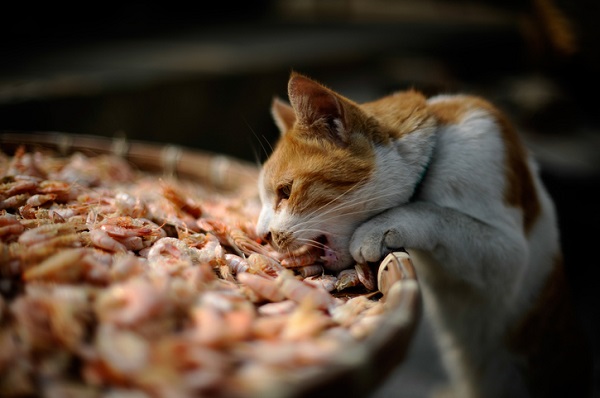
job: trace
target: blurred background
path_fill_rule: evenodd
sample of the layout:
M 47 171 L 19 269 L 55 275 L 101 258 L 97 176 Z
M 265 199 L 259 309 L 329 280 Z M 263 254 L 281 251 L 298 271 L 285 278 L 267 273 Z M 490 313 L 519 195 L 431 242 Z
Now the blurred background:
M 414 87 L 429 95 L 460 91 L 485 96 L 507 112 L 522 133 L 541 166 L 543 177 L 557 204 L 568 271 L 586 330 L 594 342 L 593 351 L 597 360 L 600 313 L 598 309 L 597 278 L 592 278 L 592 269 L 599 265 L 594 248 L 599 235 L 600 123 L 598 104 L 600 57 L 598 20 L 600 4 L 597 0 L 501 0 L 473 1 L 409 0 L 259 0 L 243 2 L 185 3 L 98 2 L 62 5 L 55 2 L 2 4 L 0 31 L 0 132 L 59 132 L 115 137 L 171 144 L 212 151 L 259 163 L 263 160 L 278 134 L 268 111 L 274 94 L 286 99 L 287 80 L 291 69 L 306 74 L 360 103 L 398 90 Z M 406 360 L 372 397 L 423 397 L 445 380 L 426 320 L 421 322 Z M 598 397 L 598 369 L 595 365 L 596 393 Z

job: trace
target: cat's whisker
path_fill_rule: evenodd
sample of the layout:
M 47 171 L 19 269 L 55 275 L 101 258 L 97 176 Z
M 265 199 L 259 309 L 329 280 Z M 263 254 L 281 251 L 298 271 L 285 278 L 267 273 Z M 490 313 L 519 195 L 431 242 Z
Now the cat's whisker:
M 308 220 L 303 222 L 298 223 L 296 226 L 301 226 L 305 223 L 309 222 L 313 219 L 315 214 L 320 217 L 324 216 L 336 211 L 340 211 L 349 208 L 355 207 L 363 204 L 367 204 L 374 200 L 379 200 L 388 197 L 396 195 L 396 189 L 392 188 L 391 187 L 390 192 L 385 192 L 380 194 L 376 196 L 370 196 L 366 198 L 363 197 L 337 204 L 337 205 L 327 209 L 321 212 L 312 212 L 306 216 Z M 332 201 L 328 202 L 331 203 Z
M 354 184 L 348 189 L 336 197 L 332 199 L 328 202 L 317 208 L 308 213 L 307 216 L 309 218 L 313 216 L 315 214 L 317 214 L 321 212 L 321 210 L 328 208 L 327 207 L 328 206 L 344 197 L 344 196 L 352 191 L 356 188 L 360 188 L 367 180 L 367 178 L 363 178 Z M 325 212 L 329 211 L 329 208 Z
M 298 241 L 303 242 L 310 245 L 314 247 L 325 248 L 329 248 L 327 245 L 319 241 L 314 239 L 298 238 Z M 317 232 L 322 232 L 320 231 L 319 231 Z
M 377 214 L 378 212 L 383 211 L 388 209 L 390 208 L 386 206 L 382 206 L 382 207 L 359 210 L 351 212 L 346 212 L 338 214 L 331 215 L 330 217 L 324 218 L 315 219 L 314 221 L 320 223 L 335 220 L 341 217 L 345 217 L 351 215 L 355 215 L 369 213 Z
M 389 204 L 379 208 L 367 208 L 363 210 L 359 210 L 350 212 L 343 212 L 344 209 L 350 209 L 370 202 L 374 200 L 378 200 L 395 195 L 396 191 L 395 189 L 391 192 L 381 194 L 377 196 L 373 196 L 366 198 L 362 198 L 344 203 L 338 205 L 323 212 L 317 214 L 316 216 L 310 217 L 305 221 L 296 224 L 291 230 L 296 233 L 301 227 L 303 230 L 306 225 L 310 226 L 316 223 L 321 223 L 325 221 L 334 220 L 342 216 L 357 214 L 361 214 L 369 212 L 377 212 L 389 208 Z M 334 211 L 339 213 L 331 215 Z M 332 217 L 325 217 L 329 215 Z
M 258 142 L 266 158 L 274 151 L 270 143 L 263 134 L 262 139 L 258 135 L 246 119 L 246 118 L 242 117 L 242 119 L 248 128 L 254 136 Z M 260 167 L 263 162 L 260 155 L 255 147 L 252 141 L 251 144 L 254 154 L 256 164 Z M 272 152 L 268 152 L 264 144 L 263 143 L 263 139 L 269 146 Z

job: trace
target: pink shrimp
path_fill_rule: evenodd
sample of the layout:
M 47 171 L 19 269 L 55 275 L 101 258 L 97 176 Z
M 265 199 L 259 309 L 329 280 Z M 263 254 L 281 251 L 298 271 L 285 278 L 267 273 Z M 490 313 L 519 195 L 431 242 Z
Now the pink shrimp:
M 213 233 L 219 239 L 222 244 L 230 246 L 239 254 L 249 255 L 253 253 L 258 253 L 269 256 L 269 252 L 267 248 L 249 237 L 245 232 L 238 228 L 229 226 L 223 222 L 215 219 L 207 219 L 204 218 L 197 220 L 198 227 L 204 231 Z
M 51 194 L 36 194 L 28 198 L 26 202 L 26 205 L 33 206 L 40 206 L 48 202 L 50 202 L 54 201 L 57 197 L 57 195 L 53 193 L 49 193 Z
M 66 223 L 64 224 L 46 224 L 27 230 L 20 235 L 18 239 L 19 244 L 27 249 L 22 251 L 20 256 L 23 261 L 29 261 L 38 260 L 46 257 L 58 251 L 67 247 L 81 247 L 81 238 L 72 224 Z
M 323 266 L 319 264 L 315 264 L 311 265 L 304 266 L 297 268 L 298 273 L 304 278 L 306 278 L 312 276 L 323 274 L 324 270 Z
M 206 306 L 198 306 L 193 309 L 191 316 L 196 327 L 195 328 L 194 339 L 204 345 L 211 346 L 215 346 L 222 345 L 224 342 L 225 321 L 221 313 L 212 307 Z
M 249 267 L 249 272 L 260 274 L 264 274 L 275 277 L 280 271 L 286 269 L 281 266 L 279 262 L 272 258 L 258 253 L 253 253 L 247 258 L 247 262 Z
M 367 290 L 372 291 L 376 290 L 377 281 L 375 275 L 368 264 L 356 264 L 355 267 L 356 273 L 359 280 L 365 287 Z
M 133 378 L 137 374 L 147 368 L 151 350 L 151 343 L 138 334 L 128 330 L 119 329 L 109 324 L 101 324 L 98 328 L 95 340 L 95 350 L 97 353 L 97 360 L 100 360 L 104 369 L 103 374 L 109 374 L 116 379 Z
M 84 270 L 79 263 L 85 254 L 84 249 L 70 249 L 61 251 L 53 255 L 34 267 L 30 268 L 24 272 L 23 277 L 24 281 L 38 280 L 60 282 L 70 282 L 79 280 Z
M 45 173 L 38 165 L 39 161 L 38 157 L 26 152 L 26 148 L 24 146 L 20 146 L 16 151 L 12 159 L 6 172 L 7 175 L 12 175 L 27 176 L 45 178 Z
M 285 297 L 275 280 L 249 273 L 244 272 L 237 275 L 238 281 L 248 287 L 257 294 L 262 297 L 273 302 L 282 301 Z
M 141 218 L 134 218 L 127 216 L 108 218 L 102 221 L 100 228 L 105 231 L 111 236 L 119 238 L 125 238 L 135 236 L 141 237 L 144 236 L 165 236 L 164 231 L 156 224 L 149 220 Z
M 306 266 L 311 265 L 318 261 L 321 256 L 321 250 L 312 248 L 310 248 L 305 251 L 296 255 L 290 256 L 292 257 L 287 257 L 281 260 L 281 265 L 287 268 L 293 268 Z
M 15 178 L 13 181 L 1 184 L 0 185 L 0 195 L 3 195 L 6 199 L 6 197 L 10 197 L 15 195 L 34 191 L 37 185 L 37 181 L 33 179 L 19 179 Z
M 352 287 L 356 286 L 360 284 L 360 280 L 357 273 L 356 269 L 352 268 L 353 269 L 345 269 L 341 271 L 338 275 L 338 280 L 336 284 L 336 289 L 339 291 Z
M 20 222 L 18 218 L 11 214 L 7 213 L 5 214 L 0 214 L 0 237 L 13 235 L 17 235 L 21 234 L 24 230 L 24 226 Z
M 190 215 L 195 218 L 199 218 L 203 212 L 199 204 L 194 201 L 172 186 L 164 183 L 162 185 L 162 192 L 163 196 L 173 203 L 176 207 L 178 209 Z
M 148 266 L 146 260 L 138 256 L 130 254 L 129 255 L 117 256 L 110 268 L 110 279 L 113 281 L 121 281 L 133 277 L 141 275 L 148 270 Z
M 68 234 L 60 235 L 32 245 L 27 245 L 25 250 L 22 249 L 21 254 L 21 259 L 24 261 L 33 261 L 42 259 L 68 247 L 81 247 L 81 242 L 79 234 L 75 233 L 70 233 Z M 47 224 L 51 226 L 55 224 Z M 20 245 L 23 249 L 23 244 Z
M 129 325 L 134 325 L 142 320 L 147 319 L 157 314 L 163 310 L 167 302 L 165 299 L 165 292 L 158 288 L 146 279 L 138 277 L 133 278 L 121 283 L 112 284 L 109 288 L 100 295 L 96 301 L 96 313 L 102 321 L 124 326 Z
M 196 325 L 195 334 L 197 339 L 202 343 L 211 346 L 219 346 L 244 339 L 251 334 L 253 321 L 256 317 L 256 313 L 253 305 L 242 296 L 227 294 L 220 292 L 210 291 L 204 293 L 200 300 L 200 305 L 195 307 L 191 313 Z
M 321 275 L 304 278 L 303 282 L 315 287 L 321 288 L 329 292 L 336 290 L 336 285 L 338 280 L 335 276 L 327 274 L 323 274 Z
M 69 224 L 47 224 L 26 231 L 21 234 L 18 239 L 19 243 L 26 245 L 30 245 L 46 241 L 50 239 L 61 235 L 68 234 L 76 232 L 75 228 Z
M 256 319 L 252 327 L 252 334 L 260 339 L 277 340 L 288 320 L 289 316 L 285 311 L 283 314 L 265 314 L 261 313 L 262 316 Z M 287 303 L 291 301 L 287 301 L 279 303 L 269 303 L 272 304 L 276 304 Z M 294 302 L 291 302 L 296 306 L 298 305 Z M 260 307 L 259 312 L 260 314 Z
M 261 305 L 258 309 L 258 313 L 262 315 L 272 316 L 275 315 L 282 315 L 287 314 L 294 310 L 299 304 L 292 300 L 284 300 L 277 302 L 269 302 Z
M 146 246 L 143 239 L 141 237 L 135 236 L 129 236 L 131 237 L 124 238 L 120 240 L 120 243 L 124 245 L 128 250 L 134 251 L 138 251 L 144 249 Z
M 19 259 L 21 254 L 22 248 L 20 244 L 16 242 L 9 243 L 5 243 L 0 239 L 0 276 L 15 276 L 21 273 L 20 261 Z
M 28 219 L 32 220 L 38 218 L 39 208 L 35 208 L 30 205 L 26 204 L 18 208 L 19 215 L 20 214 L 24 219 Z
M 132 217 L 145 217 L 147 210 L 145 204 L 140 199 L 129 194 L 125 192 L 118 192 L 115 196 L 114 201 L 114 205 L 117 210 L 121 214 Z
M 314 308 L 309 301 L 303 301 L 292 313 L 282 331 L 281 336 L 283 340 L 300 341 L 309 339 L 317 335 L 333 323 L 332 322 L 331 318 L 323 312 Z
M 248 270 L 249 266 L 247 261 L 241 257 L 233 254 L 225 254 L 224 257 L 226 263 L 229 268 L 234 274 L 239 274 Z
M 193 260 L 190 248 L 182 241 L 175 238 L 166 237 L 158 240 L 150 249 L 148 253 L 148 260 L 151 264 L 154 263 L 167 262 L 181 259 L 192 262 Z
M 344 327 L 348 327 L 359 319 L 360 314 L 367 311 L 381 303 L 377 301 L 372 300 L 365 296 L 357 296 L 346 301 L 344 305 L 334 308 L 331 313 L 333 320 Z
M 113 252 L 118 253 L 127 253 L 127 247 L 112 237 L 106 232 L 100 229 L 92 229 L 89 234 L 91 242 L 97 247 Z
M 278 285 L 281 293 L 286 297 L 299 303 L 301 303 L 306 300 L 310 301 L 315 308 L 326 309 L 336 306 L 338 303 L 327 291 L 317 288 L 298 280 L 290 273 L 286 272 L 282 272 L 276 279 Z
M 0 201 L 0 209 L 15 209 L 21 206 L 26 203 L 26 202 L 30 196 L 28 193 L 23 193 L 25 194 L 20 194 L 12 196 Z

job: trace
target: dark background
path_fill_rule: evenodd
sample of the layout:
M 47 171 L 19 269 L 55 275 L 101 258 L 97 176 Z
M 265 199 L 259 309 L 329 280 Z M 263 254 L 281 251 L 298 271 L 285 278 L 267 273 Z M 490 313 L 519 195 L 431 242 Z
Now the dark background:
M 598 359 L 598 287 L 596 254 L 600 171 L 600 120 L 598 106 L 600 60 L 598 19 L 600 8 L 598 0 L 464 1 L 378 0 L 364 1 L 273 0 L 191 5 L 177 2 L 159 4 L 95 2 L 66 7 L 46 2 L 36 5 L 2 4 L 0 12 L 0 131 L 48 131 L 123 137 L 204 149 L 260 163 L 278 136 L 268 112 L 273 95 L 286 96 L 287 77 L 292 69 L 304 73 L 359 102 L 371 100 L 396 90 L 414 87 L 428 94 L 466 92 L 486 96 L 510 115 L 539 161 L 544 179 L 557 205 L 568 272 L 586 329 L 594 341 L 593 350 Z M 423 396 L 433 384 L 445 378 L 437 366 L 428 361 L 435 356 L 428 339 L 429 331 L 426 324 L 420 328 L 407 362 L 375 396 Z

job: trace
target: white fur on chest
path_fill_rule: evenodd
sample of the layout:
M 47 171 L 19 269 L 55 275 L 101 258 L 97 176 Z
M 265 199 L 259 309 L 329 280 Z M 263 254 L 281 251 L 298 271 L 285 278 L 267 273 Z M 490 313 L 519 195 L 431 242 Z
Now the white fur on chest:
M 489 234 L 477 242 L 477 235 L 462 225 L 438 230 L 444 237 L 430 237 L 444 242 L 444 246 L 430 251 L 408 248 L 412 256 L 423 287 L 427 314 L 432 318 L 449 368 L 455 369 L 454 380 L 464 380 L 464 396 L 475 396 L 483 392 L 489 396 L 504 383 L 514 382 L 514 396 L 526 396 L 510 354 L 503 345 L 502 337 L 513 322 L 526 313 L 552 266 L 552 259 L 559 251 L 557 226 L 552 203 L 535 172 L 533 179 L 540 206 L 540 214 L 528 233 L 524 232 L 523 209 L 509 206 L 504 199 L 507 187 L 506 166 L 506 149 L 497 124 L 488 114 L 480 110 L 474 110 L 465 116 L 460 124 L 441 126 L 436 133 L 435 150 L 422 186 L 415 200 L 434 204 L 441 209 L 448 209 L 448 214 L 461 214 L 475 225 L 481 225 Z M 431 101 L 452 101 L 453 97 L 442 97 Z M 482 374 L 470 373 L 474 369 L 488 369 Z

